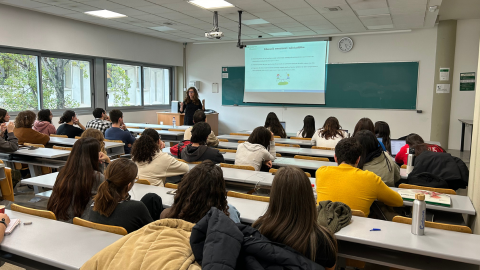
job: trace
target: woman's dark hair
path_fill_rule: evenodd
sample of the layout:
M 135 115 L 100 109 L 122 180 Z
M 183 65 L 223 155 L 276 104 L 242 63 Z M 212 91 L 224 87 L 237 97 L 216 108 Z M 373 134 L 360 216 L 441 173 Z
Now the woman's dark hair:
M 308 115 L 303 119 L 304 125 L 301 131 L 301 133 L 303 138 L 312 138 L 314 133 L 315 133 L 315 120 L 313 116 L 312 115 Z
M 266 148 L 268 151 L 269 149 L 272 136 L 272 132 L 266 128 L 261 126 L 260 126 L 256 128 L 255 128 L 249 136 L 247 141 L 252 144 L 259 144 Z
M 382 142 L 389 153 L 391 153 L 391 147 L 390 130 L 389 126 L 386 122 L 382 121 L 377 121 L 375 124 L 374 131 L 375 129 L 375 134 L 378 138 L 382 138 Z
M 320 138 L 321 137 L 327 139 L 325 140 L 333 139 L 338 136 L 342 138 L 344 138 L 344 132 L 343 132 L 338 120 L 336 117 L 331 117 L 327 118 L 323 126 L 319 131 Z
M 257 220 L 252 226 L 269 239 L 274 242 L 282 243 L 294 249 L 310 259 L 314 261 L 318 249 L 325 250 L 327 254 L 334 255 L 324 257 L 336 257 L 337 249 L 337 242 L 333 233 L 328 229 L 321 226 L 317 223 L 317 214 L 316 203 L 312 191 L 310 180 L 302 170 L 294 167 L 289 166 L 279 169 L 273 180 L 270 196 L 270 201 L 266 213 Z
M 71 122 L 73 117 L 77 116 L 76 115 L 76 113 L 72 110 L 66 110 L 60 118 L 59 124 Z
M 363 149 L 361 157 L 357 168 L 362 169 L 365 164 L 382 155 L 383 155 L 386 161 L 389 171 L 392 171 L 392 165 L 389 158 L 385 154 L 382 149 L 376 136 L 371 132 L 367 130 L 361 130 L 356 133 L 354 137 L 361 144 Z
M 94 205 L 93 210 L 107 217 L 108 217 L 112 214 L 119 202 L 125 200 L 128 193 L 128 185 L 133 184 L 137 176 L 138 169 L 135 163 L 128 159 L 120 158 L 113 161 L 107 168 L 105 172 L 105 181 L 99 186 L 98 191 L 94 198 Z
M 6 110 L 2 108 L 0 108 L 0 123 L 4 123 L 5 121 L 4 119 L 7 113 L 7 110 Z
M 205 122 L 198 122 L 200 123 L 195 123 L 191 131 L 192 136 L 191 137 L 190 141 L 193 143 L 198 143 L 201 145 L 205 145 L 207 141 L 207 139 L 211 132 L 211 128 L 209 124 Z
M 71 205 L 75 217 L 81 217 L 87 204 L 91 198 L 92 189 L 95 179 L 100 176 L 99 167 L 99 156 L 100 146 L 98 140 L 93 138 L 82 138 L 76 141 L 64 167 L 60 171 L 57 177 L 54 185 L 52 194 L 47 205 L 47 210 L 54 212 L 58 220 L 67 220 L 72 217 L 68 217 L 68 210 Z
M 39 111 L 37 115 L 37 120 L 40 121 L 46 121 L 50 123 L 51 123 L 50 117 L 51 113 L 52 112 L 48 109 L 43 109 Z
M 274 112 L 270 112 L 267 116 L 264 127 L 267 128 L 269 128 L 272 133 L 276 136 L 280 136 L 282 138 L 286 138 L 286 133 L 277 116 Z
M 25 111 L 23 111 L 18 114 L 15 120 L 15 127 L 18 128 L 32 128 L 33 125 L 36 118 L 36 117 L 35 113 L 29 110 Z
M 151 163 L 154 157 L 160 150 L 158 143 L 158 139 L 156 141 L 151 137 L 142 133 L 142 136 L 133 143 L 131 154 L 133 161 L 138 163 L 143 162 Z M 158 133 L 155 130 L 155 132 L 158 138 Z
M 198 223 L 213 206 L 217 208 L 229 216 L 228 208 L 227 195 L 222 169 L 210 160 L 206 160 L 191 169 L 182 179 L 178 186 L 177 192 L 174 198 L 174 202 L 166 218 L 172 218 L 181 219 L 193 223 Z
M 417 144 L 423 144 L 424 142 L 423 138 L 417 134 L 413 133 L 412 133 L 408 135 L 406 139 L 406 144 L 410 145 L 409 146 L 409 147 L 413 146 Z
M 185 104 L 192 103 L 196 105 L 200 105 L 200 102 L 198 92 L 196 88 L 194 87 L 190 87 L 189 89 L 188 87 L 186 98 L 185 96 L 184 102 Z M 189 93 L 190 90 L 194 90 L 194 95 L 193 100 L 190 98 Z
M 364 130 L 368 130 L 372 132 L 373 133 L 375 133 L 375 130 L 373 122 L 368 118 L 361 118 L 357 123 L 354 129 L 353 137 L 359 131 Z

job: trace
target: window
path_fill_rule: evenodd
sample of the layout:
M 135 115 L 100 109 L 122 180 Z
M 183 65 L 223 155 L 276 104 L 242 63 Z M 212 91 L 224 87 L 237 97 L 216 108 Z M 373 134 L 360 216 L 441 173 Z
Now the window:
M 140 106 L 142 105 L 141 98 L 141 67 L 137 66 L 113 63 L 107 63 L 107 81 L 108 107 Z
M 10 111 L 37 110 L 39 107 L 39 96 L 38 68 L 38 56 L 0 52 L 0 107 Z
M 61 58 L 47 57 L 42 57 L 42 82 L 43 104 L 43 108 L 50 109 L 81 108 L 92 108 L 91 93 L 90 62 L 88 61 Z
M 170 100 L 170 76 L 169 69 L 144 67 L 144 85 L 145 83 L 144 92 L 144 105 L 155 105 L 160 104 L 162 105 L 169 104 Z

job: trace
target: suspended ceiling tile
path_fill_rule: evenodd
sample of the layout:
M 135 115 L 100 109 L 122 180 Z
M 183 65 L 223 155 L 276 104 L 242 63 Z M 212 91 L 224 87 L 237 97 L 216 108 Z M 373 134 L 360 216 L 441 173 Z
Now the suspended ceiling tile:
M 153 5 L 151 4 L 153 3 L 142 0 L 109 0 L 109 1 L 117 3 L 125 6 L 134 8 L 139 7 Z
M 1 2 L 0 3 L 5 4 L 21 7 L 26 8 L 32 9 L 44 7 L 49 7 L 49 5 L 44 3 L 32 1 L 30 0 L 5 0 Z
M 82 3 L 89 6 L 95 7 L 99 9 L 108 9 L 106 10 L 121 9 L 126 8 L 126 6 L 115 3 L 108 1 L 92 1 L 90 0 Z
M 314 15 L 319 13 L 314 9 L 310 7 L 311 8 L 300 8 L 285 10 L 285 13 L 289 15 L 290 16 L 307 15 Z
M 49 6 L 51 7 L 46 7 L 36 8 L 36 10 L 40 10 L 39 11 L 53 14 L 60 15 L 73 14 L 78 12 L 76 11 L 75 11 L 67 9 L 54 6 Z
M 150 6 L 137 7 L 135 8 L 142 11 L 147 12 L 151 14 L 159 14 L 172 12 L 172 10 L 166 8 L 158 5 L 148 5 Z

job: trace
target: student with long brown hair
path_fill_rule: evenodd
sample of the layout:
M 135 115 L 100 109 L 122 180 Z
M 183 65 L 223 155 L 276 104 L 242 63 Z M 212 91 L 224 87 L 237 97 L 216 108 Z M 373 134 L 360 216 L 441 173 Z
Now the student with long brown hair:
M 123 227 L 130 233 L 141 228 L 159 218 L 160 214 L 163 210 L 162 199 L 156 194 L 150 193 L 145 195 L 141 201 L 130 200 L 129 192 L 133 187 L 137 174 L 137 166 L 130 159 L 121 158 L 112 162 L 105 172 L 105 177 L 106 181 L 99 186 L 98 191 L 93 200 L 93 204 L 89 207 L 87 216 L 89 221 L 103 224 Z M 149 204 L 155 201 L 154 207 L 147 208 L 144 200 Z
M 312 115 L 308 115 L 304 118 L 303 122 L 304 122 L 303 128 L 297 132 L 297 137 L 306 138 L 312 138 L 316 130 L 315 127 L 315 120 L 313 116 Z
M 363 130 L 367 130 L 375 134 L 375 128 L 373 123 L 371 119 L 367 118 L 361 118 L 357 123 L 354 129 L 353 138 L 359 131 Z M 385 146 L 382 141 L 379 140 L 379 145 L 382 147 L 383 151 L 387 151 L 386 147 Z
M 270 112 L 267 116 L 264 126 L 266 128 L 270 130 L 274 135 L 274 136 L 278 136 L 282 138 L 286 138 L 286 133 L 277 116 L 274 112 Z
M 191 87 L 187 89 L 187 94 L 183 102 L 180 103 L 180 111 L 181 113 L 185 113 L 184 120 L 184 125 L 194 125 L 193 117 L 194 113 L 198 110 L 200 110 L 204 111 L 205 109 L 205 99 L 203 99 L 200 103 L 198 92 L 196 88 L 195 87 Z
M 103 173 L 111 161 L 110 160 L 105 149 L 104 135 L 103 134 L 100 130 L 92 128 L 88 128 L 82 133 L 81 138 L 93 138 L 97 140 L 99 142 L 100 146 L 100 151 L 102 156 L 102 160 L 100 163 L 99 167 L 101 172 Z
M 347 137 L 347 135 L 342 129 L 337 118 L 335 117 L 330 117 L 326 119 L 326 120 L 322 128 L 315 132 L 311 140 L 317 147 L 335 148 L 336 144 L 342 139 Z
M 390 153 L 391 155 L 391 146 L 390 129 L 388 123 L 387 123 L 383 121 L 377 121 L 374 128 L 375 130 L 374 134 L 375 134 L 377 138 L 381 140 L 385 147 L 386 151 Z
M 71 223 L 74 217 L 86 218 L 85 214 L 85 210 L 91 203 L 93 197 L 97 192 L 99 185 L 104 182 L 104 177 L 99 170 L 99 161 L 105 157 L 100 154 L 100 146 L 98 141 L 93 138 L 83 138 L 76 141 L 64 167 L 60 171 L 56 179 L 51 196 L 47 205 L 48 210 L 54 212 L 58 220 Z
M 35 113 L 29 110 L 23 111 L 18 114 L 15 120 L 15 125 L 14 134 L 18 139 L 18 144 L 23 145 L 24 143 L 41 144 L 45 145 L 49 142 L 50 138 L 49 136 L 36 131 L 32 128 L 34 124 L 36 117 Z
M 205 215 L 212 207 L 216 207 L 228 216 L 235 222 L 239 223 L 239 215 L 235 208 L 228 205 L 227 198 L 227 194 L 222 169 L 210 160 L 206 160 L 193 168 L 185 175 L 179 185 L 176 193 L 174 197 L 174 202 L 171 208 L 165 209 L 159 218 L 170 218 L 181 219 L 192 223 L 196 223 L 205 216 Z
M 327 228 L 320 226 L 317 222 L 318 213 L 316 209 L 316 203 L 313 195 L 310 181 L 306 175 L 301 169 L 289 166 L 281 168 L 275 176 L 272 185 L 270 196 L 270 202 L 266 213 L 251 225 L 270 240 L 274 242 L 282 243 L 294 249 L 313 261 L 328 269 L 334 269 L 336 263 L 337 249 L 337 244 L 335 236 Z
M 276 154 L 274 138 L 273 132 L 264 127 L 261 126 L 254 129 L 250 135 L 247 142 L 238 145 L 237 150 L 235 157 L 235 165 L 245 165 L 254 167 L 256 171 L 263 170 L 267 171 L 273 166 L 273 162 L 276 158 Z

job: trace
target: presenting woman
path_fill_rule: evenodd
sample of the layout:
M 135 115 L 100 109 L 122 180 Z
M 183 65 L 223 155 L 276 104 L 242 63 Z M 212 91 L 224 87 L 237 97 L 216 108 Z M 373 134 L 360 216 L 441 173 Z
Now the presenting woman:
M 198 96 L 198 93 L 195 87 L 190 87 L 187 91 L 187 95 L 184 101 L 180 103 L 180 111 L 181 113 L 185 113 L 183 126 L 184 125 L 194 125 L 193 120 L 193 114 L 198 110 L 205 110 L 205 99 L 203 99 L 201 103 Z

